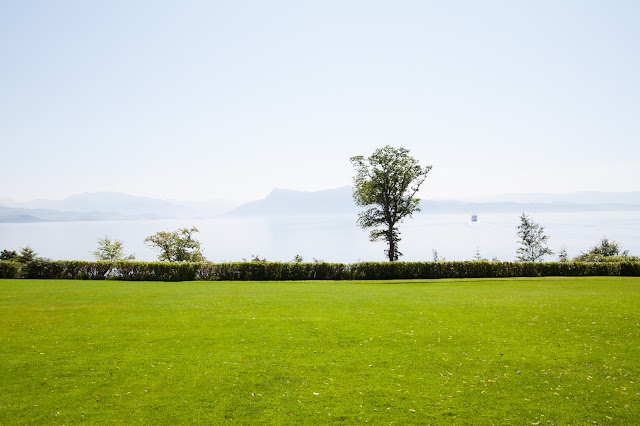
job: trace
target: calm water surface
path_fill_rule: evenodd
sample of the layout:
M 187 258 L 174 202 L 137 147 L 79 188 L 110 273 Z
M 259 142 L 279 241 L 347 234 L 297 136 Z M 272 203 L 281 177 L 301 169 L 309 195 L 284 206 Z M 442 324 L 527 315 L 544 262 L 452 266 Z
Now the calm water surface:
M 91 252 L 96 249 L 98 239 L 105 235 L 124 241 L 125 253 L 135 253 L 137 260 L 155 261 L 157 254 L 143 243 L 144 238 L 157 232 L 195 226 L 200 230 L 198 237 L 202 244 L 205 256 L 214 262 L 237 261 L 256 255 L 275 261 L 289 261 L 298 253 L 307 261 L 315 259 L 333 262 L 384 261 L 384 243 L 370 243 L 367 232 L 356 227 L 354 216 L 337 216 L 332 217 L 304 217 L 257 219 L 190 219 L 12 224 L 0 224 L 0 249 L 16 250 L 29 244 L 40 256 L 56 259 L 93 260 Z M 478 249 L 484 258 L 496 257 L 501 260 L 514 260 L 517 247 L 516 227 L 519 223 L 519 214 L 505 213 L 479 215 L 477 223 L 470 223 L 470 216 L 458 214 L 420 214 L 406 221 L 400 226 L 401 236 L 400 249 L 404 254 L 401 260 L 411 261 L 432 260 L 432 250 L 436 250 L 448 260 L 471 260 Z M 636 212 L 586 212 L 582 213 L 539 213 L 529 215 L 544 227 L 549 238 L 549 245 L 556 253 L 564 244 L 570 256 L 574 256 L 596 244 L 604 236 L 617 241 L 633 254 L 640 255 L 640 214 Z

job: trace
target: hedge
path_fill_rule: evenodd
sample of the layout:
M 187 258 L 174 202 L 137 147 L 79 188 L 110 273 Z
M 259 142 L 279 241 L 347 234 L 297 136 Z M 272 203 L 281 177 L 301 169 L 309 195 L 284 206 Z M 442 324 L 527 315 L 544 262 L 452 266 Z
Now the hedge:
M 254 281 L 313 280 L 375 280 L 400 279 L 481 278 L 567 276 L 640 276 L 640 262 L 553 262 L 543 263 L 521 262 L 389 262 L 380 263 L 372 262 L 349 264 L 320 262 L 316 263 L 242 262 L 233 263 L 143 262 L 118 261 L 114 262 L 52 261 L 39 259 L 22 264 L 13 262 L 0 262 L 0 278 L 119 280 L 143 281 L 190 281 L 195 280 Z
M 21 264 L 16 262 L 0 261 L 0 278 L 16 278 L 19 276 L 20 268 Z

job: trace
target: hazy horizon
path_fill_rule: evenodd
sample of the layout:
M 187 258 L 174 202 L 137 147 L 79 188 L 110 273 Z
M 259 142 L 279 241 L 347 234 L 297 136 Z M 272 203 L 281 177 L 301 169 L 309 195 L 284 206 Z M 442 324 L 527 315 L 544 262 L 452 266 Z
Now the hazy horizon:
M 261 200 L 275 188 L 313 191 L 351 185 L 354 171 L 348 159 L 386 145 L 407 147 L 421 163 L 434 166 L 418 196 L 426 200 L 517 193 L 567 193 L 585 191 L 640 191 L 640 122 L 640 56 L 633 54 L 640 43 L 640 3 L 634 1 L 444 2 L 403 1 L 395 4 L 366 1 L 309 3 L 278 1 L 160 3 L 152 1 L 93 3 L 65 1 L 3 2 L 0 6 L 0 44 L 4 65 L 0 70 L 0 138 L 4 160 L 0 173 L 0 200 L 62 199 L 72 194 L 109 191 L 169 200 Z
M 0 197 L 0 207 L 3 201 L 9 201 L 16 204 L 25 204 L 36 201 L 63 201 L 71 197 L 83 195 L 113 194 L 145 198 L 162 201 L 171 202 L 196 202 L 221 202 L 244 203 L 255 201 L 263 200 L 276 191 L 288 191 L 309 193 L 338 190 L 353 186 L 345 185 L 340 187 L 319 189 L 315 190 L 302 190 L 287 188 L 274 188 L 263 197 L 254 199 L 245 199 L 217 198 L 197 200 L 191 199 L 163 198 L 116 191 L 86 191 L 79 193 L 72 193 L 64 195 L 59 198 L 39 198 L 19 200 L 8 197 Z M 640 191 L 574 191 L 570 192 L 522 192 L 470 195 L 466 197 L 456 198 L 444 196 L 428 198 L 422 198 L 423 200 L 444 201 L 455 201 L 486 202 L 493 200 L 506 201 L 511 197 L 520 198 L 530 196 L 538 196 L 542 195 L 553 196 L 575 195 L 592 193 L 611 194 L 620 194 L 639 193 Z M 516 200 L 509 200 L 515 202 L 520 202 Z
M 168 219 L 133 221 L 97 221 L 0 224 L 3 245 L 2 249 L 17 250 L 28 245 L 41 256 L 59 260 L 92 260 L 97 241 L 106 236 L 123 241 L 126 254 L 135 253 L 137 261 L 155 261 L 158 253 L 144 243 L 144 238 L 160 231 L 171 231 L 184 227 L 196 226 L 200 231 L 196 236 L 203 246 L 203 254 L 213 262 L 240 261 L 253 255 L 261 255 L 272 261 L 290 261 L 298 253 L 310 262 L 315 258 L 330 262 L 384 261 L 385 242 L 370 243 L 368 230 L 360 229 L 351 214 L 333 217 L 259 218 Z M 516 227 L 519 223 L 520 213 L 480 213 L 477 223 L 471 223 L 468 214 L 425 214 L 406 220 L 400 227 L 402 239 L 400 246 L 404 261 L 420 261 L 431 260 L 434 249 L 449 260 L 471 260 L 478 248 L 488 260 L 495 256 L 502 260 L 514 260 L 518 243 Z M 545 227 L 545 235 L 549 235 L 549 245 L 556 253 L 564 245 L 571 257 L 588 250 L 605 237 L 620 243 L 623 249 L 636 256 L 640 251 L 640 222 L 637 212 L 594 212 L 560 213 L 533 213 L 532 218 Z M 557 256 L 549 256 L 546 260 L 553 260 Z

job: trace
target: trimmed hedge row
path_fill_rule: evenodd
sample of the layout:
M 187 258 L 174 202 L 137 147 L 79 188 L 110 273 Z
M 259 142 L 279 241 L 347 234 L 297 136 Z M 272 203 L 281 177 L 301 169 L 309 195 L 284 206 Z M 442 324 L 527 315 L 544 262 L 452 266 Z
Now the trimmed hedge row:
M 17 278 L 20 274 L 20 268 L 21 264 L 16 262 L 0 261 L 0 278 Z
M 519 262 L 399 262 L 343 264 L 339 263 L 287 263 L 269 262 L 209 263 L 131 262 L 127 261 L 105 262 L 35 260 L 23 264 L 12 262 L 0 262 L 0 278 L 122 280 L 141 281 L 190 281 L 194 280 L 253 281 L 314 280 L 367 280 L 402 279 L 480 278 L 567 276 L 640 276 L 640 262 L 591 263 L 575 262 L 553 262 L 543 263 Z

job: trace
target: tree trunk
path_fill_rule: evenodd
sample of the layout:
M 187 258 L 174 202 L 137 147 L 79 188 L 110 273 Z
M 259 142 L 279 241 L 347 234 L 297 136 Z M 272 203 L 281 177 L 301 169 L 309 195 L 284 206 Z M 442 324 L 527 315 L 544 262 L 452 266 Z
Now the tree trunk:
M 395 245 L 395 241 L 393 233 L 393 227 L 389 227 L 387 235 L 387 237 L 389 244 L 389 252 L 388 250 L 389 261 L 392 262 L 395 260 L 395 254 L 396 250 Z

